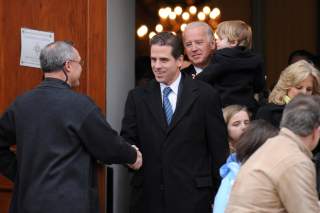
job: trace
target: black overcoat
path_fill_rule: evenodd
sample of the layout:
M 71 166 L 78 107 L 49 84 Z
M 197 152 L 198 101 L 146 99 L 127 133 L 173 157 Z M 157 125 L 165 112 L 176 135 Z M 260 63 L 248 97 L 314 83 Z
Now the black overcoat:
M 259 109 L 257 112 L 255 119 L 260 119 L 265 120 L 272 124 L 274 126 L 278 128 L 280 127 L 280 123 L 282 118 L 283 111 L 285 107 L 285 105 L 280 105 L 272 103 L 269 103 L 265 105 L 259 108 Z
M 154 79 L 146 87 L 133 89 L 129 94 L 127 99 L 121 134 L 130 142 L 138 146 L 142 153 L 144 163 L 141 170 L 135 172 L 131 182 L 132 188 L 131 213 L 176 213 L 180 212 L 187 213 L 211 213 L 211 206 L 219 181 L 218 169 L 225 162 L 228 151 L 226 129 L 222 115 L 220 98 L 211 86 L 197 80 L 193 80 L 189 77 L 182 77 L 179 88 L 177 104 L 170 127 L 166 125 L 165 117 L 162 107 L 160 85 Z
M 264 93 L 266 90 L 266 76 L 263 67 L 263 61 L 260 56 L 242 47 L 236 47 L 234 48 L 226 48 L 216 51 L 212 58 L 211 62 L 201 73 L 196 76 L 196 79 L 205 81 L 213 86 L 218 92 L 221 98 L 223 107 L 230 105 L 237 104 L 247 106 L 251 112 L 255 112 L 259 106 L 257 102 L 254 98 L 254 94 Z
M 73 92 L 67 84 L 60 80 L 47 78 L 37 88 L 19 97 L 3 115 L 0 120 L 0 172 L 15 182 L 10 212 L 15 213 L 98 213 L 98 200 L 97 183 L 95 167 L 96 160 L 106 163 L 134 163 L 137 154 L 130 144 L 124 142 L 109 125 L 95 104 L 86 96 Z M 8 148 L 16 143 L 16 155 Z

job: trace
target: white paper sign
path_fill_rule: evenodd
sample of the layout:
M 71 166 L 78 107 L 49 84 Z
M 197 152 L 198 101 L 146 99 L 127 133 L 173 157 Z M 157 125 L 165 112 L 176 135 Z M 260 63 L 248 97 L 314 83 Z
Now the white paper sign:
M 20 65 L 22 66 L 26 66 L 31 67 L 40 68 L 40 62 L 39 58 L 41 49 L 48 44 L 54 41 L 54 33 L 28 29 L 29 28 L 21 28 L 21 50 Z

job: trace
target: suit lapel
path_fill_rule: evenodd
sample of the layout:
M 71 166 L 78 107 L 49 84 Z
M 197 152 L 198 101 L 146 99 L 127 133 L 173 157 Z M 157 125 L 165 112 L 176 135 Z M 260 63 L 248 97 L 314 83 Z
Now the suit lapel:
M 152 114 L 161 127 L 164 132 L 166 132 L 167 126 L 163 110 L 162 105 L 162 101 L 160 87 L 159 83 L 158 83 L 154 80 L 150 82 L 150 83 L 146 89 L 146 95 L 144 96 L 144 100 Z
M 176 127 L 176 126 L 183 117 L 188 110 L 192 105 L 199 95 L 198 93 L 198 89 L 196 85 L 194 80 L 189 77 L 182 76 L 181 81 L 179 86 L 178 99 L 176 109 L 174 114 L 173 117 L 171 125 L 169 126 L 168 133 L 174 128 Z
M 196 71 L 193 65 L 192 64 L 190 65 L 184 69 L 180 71 L 182 72 L 180 73 L 184 73 L 190 76 L 193 74 L 196 74 Z

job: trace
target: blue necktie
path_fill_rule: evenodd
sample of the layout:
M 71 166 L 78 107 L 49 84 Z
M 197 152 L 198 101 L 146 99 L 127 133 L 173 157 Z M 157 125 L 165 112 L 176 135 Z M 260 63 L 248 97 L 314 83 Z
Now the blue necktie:
M 169 95 L 172 91 L 170 87 L 165 87 L 163 91 L 163 106 L 166 116 L 167 124 L 170 125 L 173 114 L 173 112 L 171 104 L 168 98 Z

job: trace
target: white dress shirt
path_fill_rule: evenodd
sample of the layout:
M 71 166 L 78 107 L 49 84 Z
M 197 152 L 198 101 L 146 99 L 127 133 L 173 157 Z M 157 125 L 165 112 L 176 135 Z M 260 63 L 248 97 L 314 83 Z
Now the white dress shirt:
M 181 79 L 181 73 L 179 73 L 179 75 L 177 79 L 170 85 L 166 85 L 162 83 L 160 83 L 160 87 L 162 100 L 163 103 L 163 92 L 164 88 L 169 87 L 170 87 L 172 91 L 168 96 L 168 98 L 172 107 L 173 113 L 175 112 L 177 100 L 178 94 L 179 86 Z
M 194 66 L 196 73 L 197 74 L 201 73 L 203 70 L 203 68 L 198 67 Z

